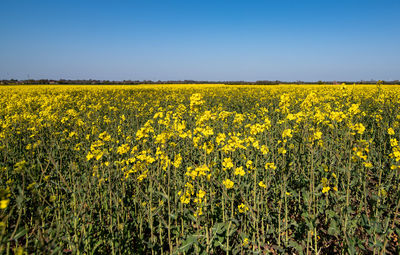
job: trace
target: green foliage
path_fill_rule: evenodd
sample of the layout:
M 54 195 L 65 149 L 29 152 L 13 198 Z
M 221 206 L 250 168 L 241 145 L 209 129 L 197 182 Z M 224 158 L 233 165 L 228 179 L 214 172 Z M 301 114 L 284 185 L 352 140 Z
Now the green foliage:
M 260 87 L 256 86 L 142 87 L 53 87 L 1 88 L 0 93 L 0 245 L 1 252 L 52 254 L 62 253 L 127 254 L 169 253 L 174 254 L 260 254 L 271 253 L 322 254 L 399 253 L 400 149 L 398 145 L 400 130 L 400 88 L 378 84 L 379 88 L 338 86 L 322 87 L 282 86 Z

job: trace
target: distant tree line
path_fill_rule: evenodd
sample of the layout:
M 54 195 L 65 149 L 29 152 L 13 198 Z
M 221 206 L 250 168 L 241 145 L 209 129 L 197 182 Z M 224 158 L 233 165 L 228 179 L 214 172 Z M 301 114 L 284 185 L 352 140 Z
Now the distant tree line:
M 91 79 L 85 80 L 59 79 L 60 80 L 44 79 L 29 79 L 23 80 L 11 79 L 6 80 L 0 80 L 0 84 L 5 85 L 20 85 L 27 84 L 25 85 L 44 84 L 52 84 L 56 85 L 73 84 L 103 85 L 108 85 L 112 84 L 121 85 L 154 84 L 215 84 L 242 85 L 246 84 L 255 85 L 266 85 L 289 84 L 340 84 L 344 83 L 349 84 L 375 84 L 378 82 L 375 80 L 347 81 L 298 81 L 300 80 L 294 81 L 265 80 L 251 81 L 209 81 L 187 80 L 169 80 L 165 81 L 157 80 L 159 81 L 147 80 L 124 80 L 120 81 L 112 80 L 95 80 Z M 400 84 L 400 80 L 394 80 L 392 81 L 382 81 L 382 84 Z

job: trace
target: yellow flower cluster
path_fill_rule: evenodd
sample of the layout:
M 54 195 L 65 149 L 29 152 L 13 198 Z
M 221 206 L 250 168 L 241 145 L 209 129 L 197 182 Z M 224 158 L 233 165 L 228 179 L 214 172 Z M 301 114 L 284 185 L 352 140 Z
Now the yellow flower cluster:
M 216 85 L 64 86 L 0 87 L 0 173 L 1 177 L 0 186 L 0 230 L 9 231 L 18 222 L 30 233 L 37 233 L 37 224 L 25 215 L 39 215 L 46 227 L 54 228 L 69 211 L 77 220 L 74 224 L 85 224 L 65 231 L 75 234 L 66 241 L 56 235 L 59 244 L 73 245 L 82 233 L 90 233 L 85 225 L 91 225 L 99 233 L 106 228 L 97 228 L 100 219 L 124 237 L 124 223 L 134 224 L 139 233 L 134 238 L 148 238 L 137 242 L 175 253 L 218 253 L 220 248 L 227 251 L 238 251 L 228 245 L 238 245 L 242 253 L 274 253 L 278 251 L 295 252 L 281 247 L 307 242 L 307 247 L 326 247 L 331 244 L 323 238 L 335 236 L 335 244 L 349 245 L 341 236 L 342 232 L 361 220 L 358 215 L 369 215 L 370 204 L 380 204 L 376 209 L 382 223 L 393 220 L 391 209 L 396 208 L 398 176 L 400 168 L 400 86 L 374 86 L 320 85 L 234 86 Z M 99 253 L 115 249 L 115 253 L 122 253 L 119 246 L 108 247 L 110 242 L 99 243 Z M 230 236 L 215 249 L 213 235 Z M 390 238 L 378 235 L 367 239 L 382 242 Z M 358 229 L 347 236 L 361 234 L 366 238 L 367 231 Z M 301 229 L 298 220 L 316 223 Z M 22 208 L 19 194 L 26 196 L 27 206 Z M 333 220 L 348 219 L 338 229 Z M 194 239 L 206 247 L 189 246 Z M 321 236 L 321 241 L 311 239 L 309 233 Z M 24 209 L 19 220 L 14 211 Z M 85 250 L 94 249 L 89 242 L 85 243 Z M 43 237 L 51 236 L 57 231 L 53 229 Z M 79 192 L 78 188 L 87 188 L 89 192 Z M 353 212 L 341 208 L 353 208 Z M 86 232 L 77 233 L 76 228 Z M 329 227 L 327 231 L 317 229 Z

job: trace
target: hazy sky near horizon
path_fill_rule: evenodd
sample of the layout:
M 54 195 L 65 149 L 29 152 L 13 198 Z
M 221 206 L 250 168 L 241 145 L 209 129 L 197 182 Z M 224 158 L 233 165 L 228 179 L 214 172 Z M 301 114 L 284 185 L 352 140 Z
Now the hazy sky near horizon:
M 37 79 L 46 78 L 50 79 L 165 80 L 279 80 L 288 81 L 303 80 L 307 81 L 328 80 L 389 80 L 400 79 L 400 0 L 287 0 L 261 1 L 209 0 L 197 1 L 149 0 L 135 1 L 111 0 L 107 1 L 95 0 L 0 0 L 0 79 Z

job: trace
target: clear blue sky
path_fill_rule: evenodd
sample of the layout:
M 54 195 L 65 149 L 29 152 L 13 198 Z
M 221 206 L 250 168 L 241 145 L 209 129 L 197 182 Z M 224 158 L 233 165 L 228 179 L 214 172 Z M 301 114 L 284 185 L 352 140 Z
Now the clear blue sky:
M 240 1 L 230 0 L 223 1 L 213 0 L 157 1 L 149 0 L 133 1 L 111 0 L 106 1 L 72 0 L 0 0 L 0 79 L 48 78 L 53 79 L 98 79 L 121 80 L 126 79 L 173 80 L 177 79 L 212 80 L 301 80 L 312 81 L 323 80 L 400 79 L 400 0 L 309 0 Z

